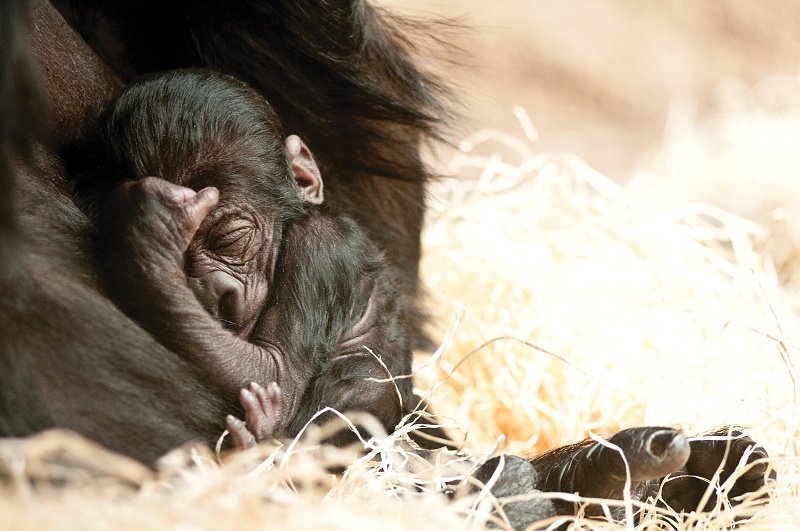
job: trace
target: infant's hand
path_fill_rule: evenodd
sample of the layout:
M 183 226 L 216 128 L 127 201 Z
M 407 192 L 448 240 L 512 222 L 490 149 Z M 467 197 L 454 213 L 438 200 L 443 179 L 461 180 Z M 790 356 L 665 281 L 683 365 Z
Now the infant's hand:
M 105 234 L 106 250 L 111 252 L 113 261 L 125 261 L 123 270 L 132 266 L 145 276 L 183 269 L 183 255 L 203 220 L 218 202 L 218 190 L 214 188 L 205 188 L 197 192 L 185 187 L 179 186 L 157 177 L 146 177 L 140 180 L 125 182 L 114 190 L 106 205 L 102 230 Z

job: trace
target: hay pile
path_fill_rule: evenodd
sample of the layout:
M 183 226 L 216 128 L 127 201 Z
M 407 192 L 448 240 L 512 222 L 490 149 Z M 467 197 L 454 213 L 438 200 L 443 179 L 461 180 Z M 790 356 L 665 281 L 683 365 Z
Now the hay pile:
M 799 327 L 796 277 L 800 232 L 800 159 L 795 146 L 800 120 L 800 89 L 795 78 L 777 90 L 774 80 L 745 92 L 732 107 L 699 124 L 682 119 L 681 128 L 672 123 L 663 150 L 655 155 L 649 169 L 624 188 L 568 154 L 534 154 L 535 132 L 521 109 L 516 109 L 529 142 L 503 132 L 483 130 L 462 142 L 446 170 L 461 177 L 458 186 L 446 181 L 435 188 L 431 221 L 425 235 L 424 274 L 439 316 L 439 330 L 455 329 L 439 369 L 425 369 L 429 382 L 457 367 L 455 374 L 434 393 L 433 407 L 463 421 L 466 446 L 482 450 L 504 433 L 508 452 L 541 451 L 597 433 L 604 435 L 635 425 L 667 425 L 698 433 L 726 424 L 743 424 L 769 450 L 781 475 L 774 503 L 760 516 L 765 527 L 799 520 L 797 347 Z M 760 211 L 762 220 L 781 221 L 782 226 L 759 224 L 712 205 L 712 201 L 744 213 Z M 722 528 L 731 516 L 722 511 L 709 527 Z M 724 199 L 749 195 L 748 209 Z
M 711 514 L 688 517 L 673 528 L 722 529 L 740 515 L 754 518 L 745 529 L 793 528 L 800 519 L 800 462 L 798 452 L 797 344 L 800 337 L 797 294 L 784 286 L 767 248 L 770 233 L 764 226 L 709 205 L 663 198 L 663 173 L 655 168 L 631 187 L 621 187 L 568 154 L 535 154 L 535 132 L 520 110 L 524 136 L 483 130 L 464 141 L 446 169 L 459 177 L 433 186 L 430 217 L 424 238 L 423 270 L 441 349 L 417 356 L 417 388 L 431 398 L 431 408 L 474 455 L 489 456 L 498 445 L 513 453 L 535 453 L 594 434 L 607 435 L 625 427 L 648 424 L 674 426 L 694 433 L 731 423 L 743 425 L 769 450 L 779 477 L 768 506 L 732 509 L 723 503 Z M 325 465 L 353 462 L 352 451 L 317 448 L 320 432 L 310 431 L 301 443 L 265 447 L 217 463 L 215 455 L 197 448 L 181 449 L 166 458 L 157 474 L 57 431 L 28 443 L 6 442 L 0 446 L 0 477 L 6 478 L 0 498 L 0 529 L 233 529 L 259 527 L 283 529 L 483 529 L 490 517 L 491 498 L 479 492 L 450 501 L 439 491 L 440 483 L 455 471 L 415 458 L 402 444 L 403 429 L 385 438 L 366 441 L 367 452 L 341 477 L 328 474 Z M 639 528 L 661 527 L 671 517 L 651 510 Z M 577 527 L 615 529 L 625 524 L 582 521 Z
M 507 165 L 495 156 L 501 149 L 479 145 L 481 137 L 511 146 L 502 135 L 483 132 L 460 145 L 467 154 L 454 160 L 452 170 L 461 175 L 479 171 L 477 178 L 442 184 L 434 192 L 441 199 L 426 233 L 423 271 L 434 301 L 444 303 L 443 314 L 460 312 L 464 315 L 443 363 L 446 372 L 471 350 L 491 338 L 499 339 L 473 353 L 441 391 L 445 410 L 468 421 L 469 440 L 478 446 L 489 444 L 503 432 L 512 451 L 541 450 L 586 436 L 587 430 L 604 433 L 637 424 L 676 425 L 690 431 L 706 430 L 724 423 L 743 423 L 775 438 L 776 449 L 789 448 L 794 437 L 794 368 L 780 353 L 799 332 L 794 297 L 780 286 L 769 256 L 760 251 L 767 233 L 759 225 L 705 204 L 689 204 L 661 212 L 570 155 L 520 155 L 520 160 Z M 482 147 L 492 154 L 488 159 L 474 154 Z

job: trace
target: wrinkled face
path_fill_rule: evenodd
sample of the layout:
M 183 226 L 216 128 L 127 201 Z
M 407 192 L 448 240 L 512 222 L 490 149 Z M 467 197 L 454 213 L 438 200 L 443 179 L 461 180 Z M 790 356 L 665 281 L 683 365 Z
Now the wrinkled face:
M 231 185 L 214 182 L 203 182 L 202 186 L 218 186 L 220 190 L 219 203 L 200 226 L 185 255 L 184 267 L 189 286 L 209 313 L 242 338 L 249 339 L 259 317 L 265 306 L 272 287 L 282 234 L 277 212 L 262 208 L 258 209 L 241 198 L 243 192 L 259 194 L 258 188 L 244 180 L 240 180 Z M 321 204 L 323 199 L 322 182 L 316 163 L 307 146 L 294 134 L 284 140 L 285 155 L 296 184 L 294 190 L 305 204 Z M 196 189 L 198 183 L 183 183 Z
M 206 309 L 229 329 L 244 339 L 250 336 L 271 289 L 280 242 L 280 228 L 273 218 L 257 211 L 247 203 L 228 201 L 224 203 L 221 197 L 220 203 L 201 224 L 185 255 L 185 269 L 189 286 Z

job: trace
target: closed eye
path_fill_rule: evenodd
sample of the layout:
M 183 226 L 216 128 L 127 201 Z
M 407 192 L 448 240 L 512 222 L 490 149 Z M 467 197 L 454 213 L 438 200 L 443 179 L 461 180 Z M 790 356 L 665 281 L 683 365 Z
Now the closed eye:
M 251 245 L 254 235 L 254 228 L 248 224 L 244 226 L 234 227 L 214 234 L 211 239 L 209 246 L 215 253 L 233 257 L 233 256 L 246 254 L 246 252 Z

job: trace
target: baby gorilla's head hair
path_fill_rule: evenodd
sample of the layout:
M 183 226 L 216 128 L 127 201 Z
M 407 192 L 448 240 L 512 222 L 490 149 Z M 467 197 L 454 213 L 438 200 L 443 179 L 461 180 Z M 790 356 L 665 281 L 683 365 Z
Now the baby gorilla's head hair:
M 246 84 L 232 77 L 211 71 L 197 70 L 180 70 L 149 77 L 129 86 L 101 118 L 101 125 L 112 167 L 124 178 L 133 179 L 154 175 L 178 184 L 197 189 L 207 186 L 220 188 L 221 199 L 245 201 L 257 208 L 266 208 L 276 212 L 285 221 L 303 212 L 303 204 L 296 191 L 295 182 L 288 165 L 283 145 L 284 133 L 276 113 L 260 94 Z

